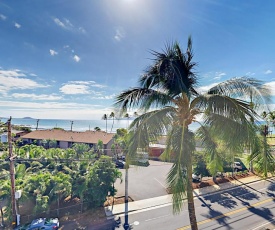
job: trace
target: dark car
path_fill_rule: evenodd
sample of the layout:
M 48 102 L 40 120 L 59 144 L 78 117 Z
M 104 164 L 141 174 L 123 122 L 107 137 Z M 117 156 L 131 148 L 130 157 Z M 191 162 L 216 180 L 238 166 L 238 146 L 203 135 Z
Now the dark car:
M 116 160 L 115 164 L 117 168 L 119 168 L 123 169 L 125 165 L 125 162 L 121 160 Z
M 200 182 L 201 182 L 201 175 L 197 173 L 193 173 L 192 176 L 192 181 L 197 183 Z
M 18 226 L 14 229 L 17 230 L 55 230 L 59 228 L 59 222 L 58 218 L 38 218 L 40 219 L 35 219 L 29 224 L 27 224 L 22 226 Z

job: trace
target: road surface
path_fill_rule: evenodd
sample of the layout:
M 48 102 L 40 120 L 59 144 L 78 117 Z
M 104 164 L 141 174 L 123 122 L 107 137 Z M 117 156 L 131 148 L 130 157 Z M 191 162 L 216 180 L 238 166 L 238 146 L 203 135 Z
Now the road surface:
M 240 187 L 202 196 L 195 199 L 196 215 L 199 229 L 205 229 L 209 230 L 218 229 L 222 230 L 239 229 L 252 230 L 275 229 L 275 225 L 271 223 L 275 218 L 275 180 L 269 179 L 266 181 L 261 181 Z M 176 216 L 172 214 L 172 204 L 164 205 L 161 207 L 138 211 L 129 214 L 129 223 L 134 223 L 136 224 L 133 229 L 143 229 L 173 230 L 177 229 L 181 230 L 190 229 L 187 207 L 187 203 L 185 202 L 182 212 Z M 121 215 L 122 225 L 124 222 L 124 217 Z M 118 229 L 123 229 L 122 226 Z

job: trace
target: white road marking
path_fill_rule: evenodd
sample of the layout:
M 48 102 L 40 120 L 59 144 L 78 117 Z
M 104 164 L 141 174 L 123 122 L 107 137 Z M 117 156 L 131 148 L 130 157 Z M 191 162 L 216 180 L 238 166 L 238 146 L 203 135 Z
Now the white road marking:
M 167 187 L 160 182 L 160 181 L 155 178 L 154 178 L 160 185 L 166 189 Z
M 172 216 L 170 215 L 163 215 L 165 216 L 160 216 L 158 217 L 145 220 L 145 222 L 154 220 L 159 219 L 165 217 Z
M 269 219 L 269 221 L 256 227 L 257 228 L 250 229 L 252 230 L 256 230 L 266 225 L 270 224 L 274 222 L 274 218 L 275 218 L 274 216 L 273 218 Z

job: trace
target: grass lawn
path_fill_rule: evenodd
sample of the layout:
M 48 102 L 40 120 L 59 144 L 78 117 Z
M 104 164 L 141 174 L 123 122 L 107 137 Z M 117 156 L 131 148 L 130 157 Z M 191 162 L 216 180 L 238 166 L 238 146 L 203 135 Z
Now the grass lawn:
M 271 135 L 273 136 L 268 136 L 267 139 L 268 144 L 271 145 L 275 145 L 275 135 Z

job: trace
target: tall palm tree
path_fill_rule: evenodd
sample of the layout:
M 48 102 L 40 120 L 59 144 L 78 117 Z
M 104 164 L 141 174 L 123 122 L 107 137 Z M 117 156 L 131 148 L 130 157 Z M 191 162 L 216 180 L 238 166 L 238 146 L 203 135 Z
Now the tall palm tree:
M 111 129 L 111 134 L 112 132 L 112 130 L 113 128 L 115 115 L 114 112 L 110 112 L 112 113 L 108 116 L 113 119 L 113 121 Z
M 189 128 L 190 124 L 196 121 L 198 115 L 203 115 L 201 124 L 202 126 L 201 133 L 204 132 L 203 141 L 212 158 L 215 159 L 216 152 L 216 146 L 212 144 L 210 134 L 214 133 L 224 140 L 230 148 L 246 143 L 256 137 L 254 126 L 248 119 L 252 119 L 256 120 L 257 115 L 250 107 L 250 103 L 244 100 L 251 93 L 257 102 L 262 103 L 266 100 L 261 95 L 262 92 L 268 93 L 268 90 L 264 88 L 262 83 L 253 79 L 244 77 L 231 79 L 219 84 L 202 94 L 196 90 L 197 83 L 197 77 L 194 69 L 197 65 L 192 60 L 193 58 L 191 37 L 189 37 L 187 49 L 184 54 L 177 42 L 166 46 L 166 49 L 162 53 L 151 51 L 154 56 L 153 63 L 140 78 L 138 87 L 128 89 L 117 96 L 115 104 L 120 110 L 121 113 L 125 113 L 130 109 L 138 109 L 142 111 L 142 115 L 135 119 L 130 126 L 130 130 L 131 137 L 129 141 L 128 155 L 133 158 L 139 148 L 148 148 L 150 141 L 155 140 L 163 134 L 167 134 L 166 149 L 163 156 L 169 157 L 173 157 L 174 163 L 167 176 L 167 183 L 171 190 L 173 195 L 173 209 L 174 213 L 180 212 L 183 204 L 182 201 L 187 194 L 189 217 L 191 226 L 193 230 L 197 228 L 192 186 L 192 157 L 195 150 L 195 141 L 194 134 Z
M 107 132 L 107 122 L 108 118 L 107 114 L 104 114 L 102 118 L 102 119 L 106 121 L 106 134 Z

